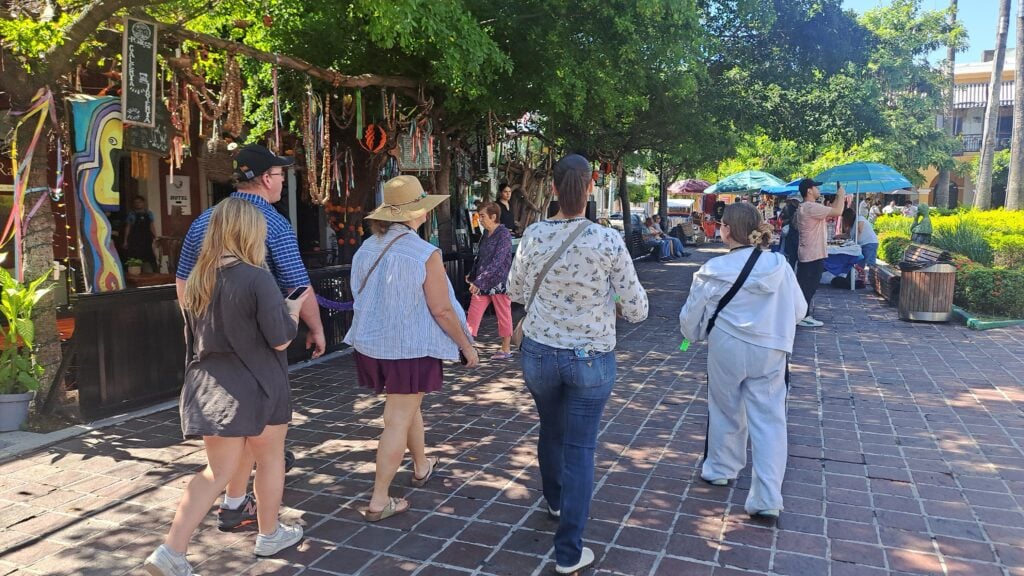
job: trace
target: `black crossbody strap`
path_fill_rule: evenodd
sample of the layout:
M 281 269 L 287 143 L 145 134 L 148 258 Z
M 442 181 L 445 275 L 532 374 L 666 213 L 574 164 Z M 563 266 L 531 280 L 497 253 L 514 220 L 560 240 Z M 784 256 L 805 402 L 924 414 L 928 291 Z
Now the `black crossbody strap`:
M 713 328 L 719 314 L 738 292 L 748 277 L 758 259 L 763 251 L 756 247 L 754 247 L 740 274 L 728 292 L 720 300 L 714 313 L 708 322 L 706 334 L 709 334 Z

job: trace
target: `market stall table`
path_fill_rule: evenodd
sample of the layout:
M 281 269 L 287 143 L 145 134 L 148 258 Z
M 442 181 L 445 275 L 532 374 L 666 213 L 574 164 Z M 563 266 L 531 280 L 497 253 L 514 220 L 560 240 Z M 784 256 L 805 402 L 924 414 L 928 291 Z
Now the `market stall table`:
M 842 245 L 828 245 L 828 255 L 825 260 L 824 265 L 825 271 L 833 276 L 843 276 L 848 274 L 853 267 L 864 259 L 861 247 L 855 243 L 849 243 Z

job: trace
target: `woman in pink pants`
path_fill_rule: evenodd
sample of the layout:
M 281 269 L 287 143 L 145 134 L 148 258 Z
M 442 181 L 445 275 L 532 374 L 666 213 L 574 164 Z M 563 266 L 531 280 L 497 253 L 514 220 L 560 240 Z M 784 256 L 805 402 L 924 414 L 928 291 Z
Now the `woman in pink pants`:
M 472 335 L 476 338 L 482 317 L 489 305 L 493 304 L 497 318 L 499 335 L 502 339 L 501 351 L 493 355 L 492 359 L 499 360 L 511 358 L 510 342 L 513 331 L 511 312 L 511 302 L 506 292 L 506 284 L 513 257 L 510 230 L 499 222 L 500 209 L 497 204 L 488 202 L 481 205 L 478 210 L 479 219 L 486 232 L 480 244 L 476 261 L 472 269 L 466 278 L 472 296 L 467 318 L 467 322 Z

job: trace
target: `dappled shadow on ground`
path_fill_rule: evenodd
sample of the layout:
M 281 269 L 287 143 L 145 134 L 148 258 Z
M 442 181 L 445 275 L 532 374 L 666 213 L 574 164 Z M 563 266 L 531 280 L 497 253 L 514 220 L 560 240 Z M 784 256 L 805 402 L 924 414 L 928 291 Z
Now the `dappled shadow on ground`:
M 650 320 L 639 325 L 619 324 L 619 378 L 603 419 L 596 460 L 594 498 L 585 539 L 598 555 L 598 570 L 610 574 L 707 574 L 732 568 L 751 574 L 881 574 L 892 571 L 923 573 L 945 565 L 948 573 L 985 574 L 1024 567 L 1019 553 L 1024 487 L 1024 416 L 1022 412 L 1024 330 L 975 333 L 958 326 L 900 323 L 894 311 L 869 294 L 821 288 L 815 305 L 826 327 L 798 332 L 789 400 L 789 462 L 785 486 L 786 509 L 776 527 L 749 520 L 742 507 L 751 482 L 749 467 L 727 489 L 706 485 L 697 478 L 706 426 L 706 346 L 697 342 L 686 352 L 679 352 L 678 313 L 697 265 L 721 251 L 718 247 L 669 264 L 641 262 L 636 266 L 651 296 Z M 409 463 L 396 477 L 391 494 L 409 498 L 412 510 L 378 524 L 365 523 L 358 511 L 372 491 L 376 442 L 382 422 L 383 399 L 358 387 L 351 358 L 342 357 L 293 374 L 294 421 L 287 440 L 299 459 L 286 481 L 284 518 L 306 526 L 305 541 L 271 561 L 252 557 L 253 532 L 219 533 L 208 515 L 189 555 L 203 574 L 537 574 L 550 572 L 554 523 L 547 517 L 536 461 L 537 418 L 516 361 L 486 361 L 477 371 L 447 365 L 444 392 L 425 396 L 428 450 L 442 458 L 436 476 L 424 489 L 411 489 Z M 167 411 L 86 435 L 0 468 L 0 574 L 20 569 L 36 574 L 133 574 L 148 551 L 160 542 L 190 474 L 206 462 L 199 442 L 181 442 L 176 411 Z M 483 322 L 483 359 L 497 349 L 493 315 Z

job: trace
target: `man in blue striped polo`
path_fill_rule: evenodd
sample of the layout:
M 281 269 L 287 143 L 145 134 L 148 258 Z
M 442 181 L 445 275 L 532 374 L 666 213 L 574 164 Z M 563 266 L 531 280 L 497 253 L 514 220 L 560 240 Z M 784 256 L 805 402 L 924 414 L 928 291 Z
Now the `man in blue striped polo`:
M 300 256 L 296 234 L 288 221 L 273 206 L 281 197 L 284 178 L 284 168 L 294 163 L 293 158 L 274 155 L 269 149 L 259 145 L 246 145 L 237 152 L 234 162 L 234 183 L 236 190 L 232 195 L 250 202 L 262 212 L 267 222 L 266 256 L 267 264 L 283 294 L 305 285 L 312 292 L 309 278 Z M 248 453 L 248 464 L 243 460 L 236 474 L 227 485 L 224 501 L 220 507 L 218 525 L 221 531 L 256 523 L 256 502 L 247 491 L 249 478 L 255 459 Z M 212 207 L 203 212 L 192 224 L 184 240 L 176 273 L 177 298 L 182 299 L 186 281 L 196 262 L 207 228 L 212 211 Z M 299 314 L 308 329 L 306 348 L 313 348 L 312 357 L 317 358 L 325 352 L 325 340 L 316 297 L 306 298 Z M 286 469 L 294 460 L 294 456 L 286 451 Z

